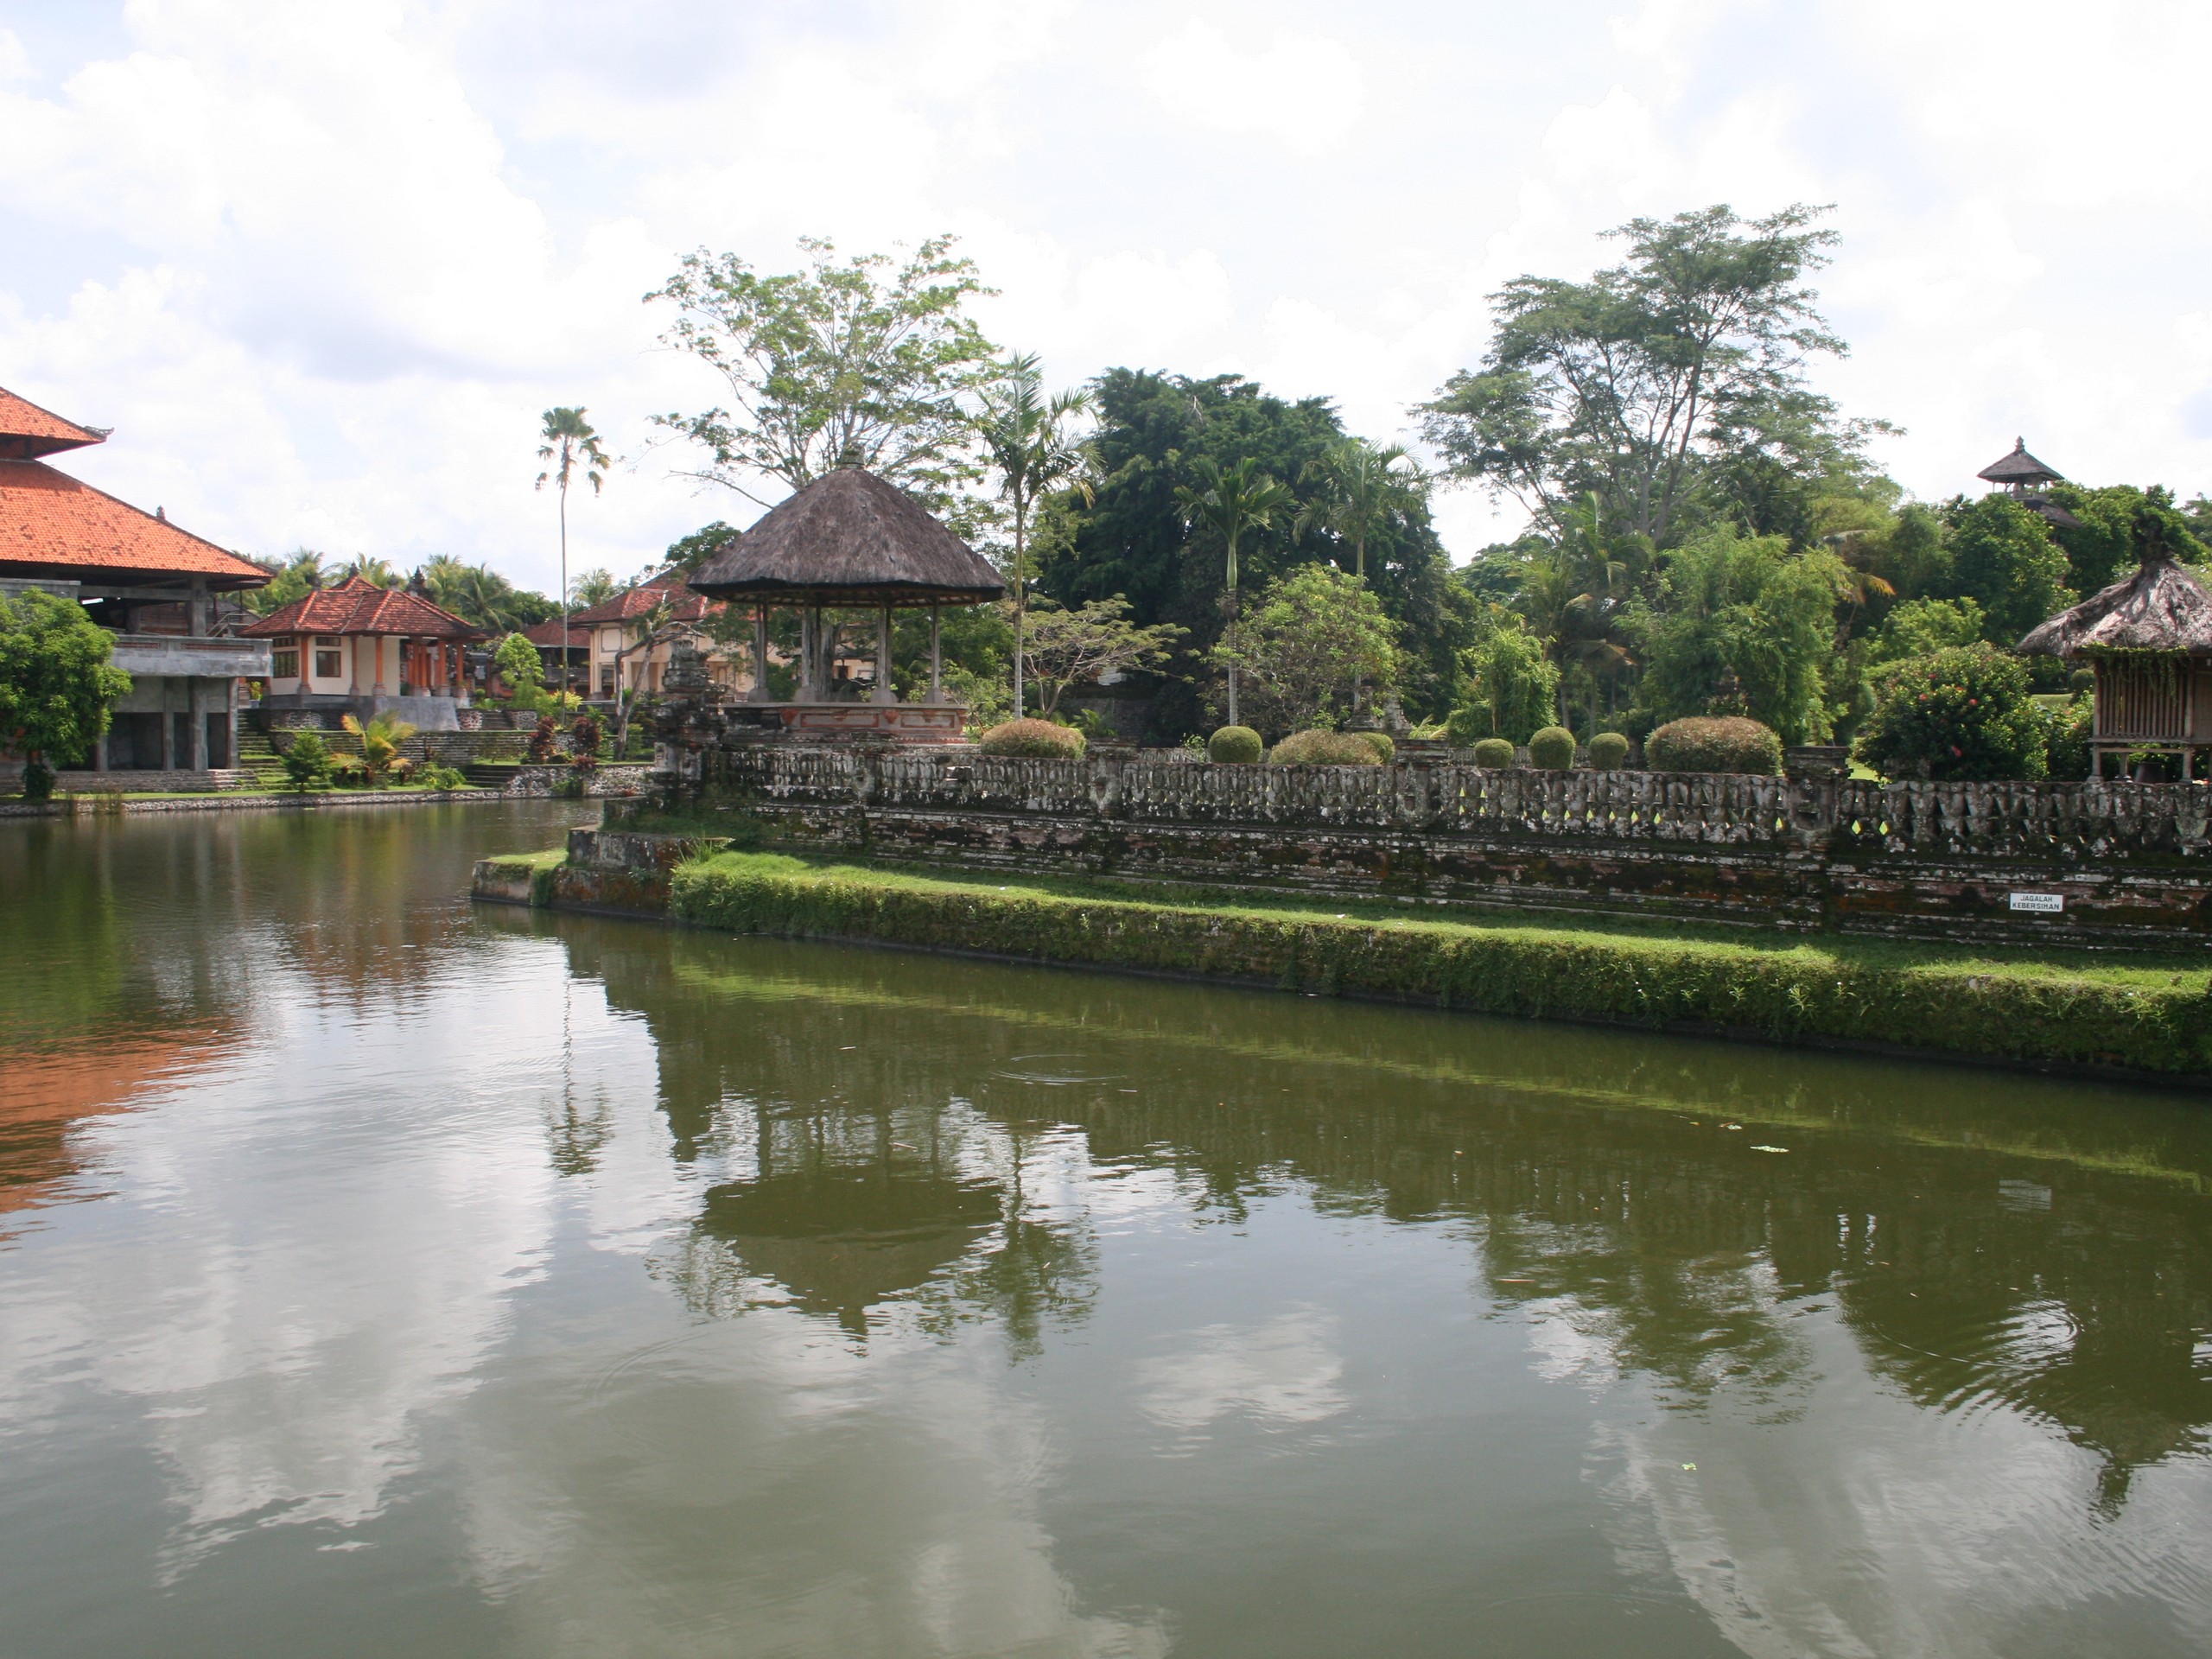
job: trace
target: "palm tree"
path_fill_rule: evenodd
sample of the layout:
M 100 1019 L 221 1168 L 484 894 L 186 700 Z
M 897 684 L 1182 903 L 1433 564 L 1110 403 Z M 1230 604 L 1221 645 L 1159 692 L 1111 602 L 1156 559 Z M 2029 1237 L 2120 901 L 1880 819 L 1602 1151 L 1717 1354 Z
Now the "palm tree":
M 401 579 L 388 562 L 383 558 L 359 553 L 341 564 L 335 573 L 338 580 L 342 581 L 357 577 L 376 587 L 388 588 L 398 586 Z
M 1364 556 L 1367 542 L 1376 531 L 1413 514 L 1426 500 L 1430 483 L 1401 446 L 1379 447 L 1362 438 L 1348 437 L 1305 466 L 1300 478 L 1320 486 L 1319 493 L 1299 510 L 1293 533 L 1301 538 L 1312 529 L 1319 528 L 1351 543 L 1354 554 L 1356 580 L 1364 582 Z M 1356 715 L 1365 709 L 1363 677 L 1355 677 L 1351 702 Z
M 1175 493 L 1189 531 L 1205 526 L 1221 536 L 1225 544 L 1224 613 L 1228 664 L 1228 724 L 1238 725 L 1238 687 L 1236 656 L 1239 540 L 1246 530 L 1269 528 L 1295 504 L 1292 491 L 1279 480 L 1256 470 L 1257 461 L 1249 457 L 1225 469 L 1210 456 L 1198 456 L 1192 464 L 1200 481 L 1198 486 L 1178 486 Z
M 1038 501 L 1058 489 L 1074 489 L 1087 504 L 1093 499 L 1090 446 L 1075 430 L 1077 422 L 1091 410 L 1090 395 L 1080 390 L 1045 396 L 1036 353 L 1022 353 L 1009 359 L 1000 378 L 984 390 L 977 431 L 1001 478 L 1000 493 L 1013 513 L 1016 632 L 1014 664 L 1014 715 L 1020 719 L 1025 714 L 1026 613 L 1027 532 Z
M 544 411 L 538 459 L 550 464 L 537 479 L 537 487 L 543 488 L 550 480 L 556 484 L 559 494 L 562 596 L 562 663 L 561 691 L 564 707 L 569 679 L 568 652 L 569 603 L 566 536 L 566 500 L 572 476 L 580 468 L 597 494 L 611 462 L 601 447 L 596 431 L 586 422 L 584 408 L 556 407 Z

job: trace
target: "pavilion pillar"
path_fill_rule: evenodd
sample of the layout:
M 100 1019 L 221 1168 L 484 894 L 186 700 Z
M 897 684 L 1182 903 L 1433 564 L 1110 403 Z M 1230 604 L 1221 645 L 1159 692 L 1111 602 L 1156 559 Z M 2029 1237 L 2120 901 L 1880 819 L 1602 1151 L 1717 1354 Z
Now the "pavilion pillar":
M 801 608 L 800 660 L 797 697 L 799 702 L 821 701 L 817 680 L 818 671 L 817 651 L 820 619 L 819 607 L 807 602 Z
M 892 678 L 892 639 L 893 608 L 887 602 L 880 607 L 874 694 L 871 702 L 880 706 L 895 704 L 899 699 Z
M 941 670 L 941 606 L 933 603 L 930 608 L 931 638 L 931 663 L 930 688 L 926 701 L 932 705 L 943 703 Z
M 372 635 L 369 637 L 374 665 L 373 696 L 381 696 L 386 695 L 384 674 L 383 648 L 386 636 Z M 404 650 L 404 640 L 399 642 Z
M 746 700 L 755 704 L 771 701 L 768 677 L 767 634 L 768 607 L 765 601 L 756 606 L 753 622 L 753 684 Z

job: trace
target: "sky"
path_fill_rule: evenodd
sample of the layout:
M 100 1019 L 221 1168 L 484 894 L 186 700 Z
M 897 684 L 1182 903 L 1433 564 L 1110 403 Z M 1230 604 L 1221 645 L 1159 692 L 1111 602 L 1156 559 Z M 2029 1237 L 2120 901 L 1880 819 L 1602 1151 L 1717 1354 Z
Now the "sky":
M 549 404 L 583 404 L 620 460 L 601 496 L 574 503 L 570 564 L 634 573 L 683 533 L 759 509 L 683 475 L 693 461 L 649 420 L 715 401 L 711 372 L 658 343 L 669 315 L 642 299 L 695 247 L 787 270 L 810 233 L 861 252 L 954 232 L 996 291 L 977 314 L 992 339 L 1039 353 L 1056 385 L 1117 365 L 1250 377 L 1274 393 L 1331 397 L 1356 432 L 1410 439 L 1409 408 L 1481 356 L 1491 330 L 1485 296 L 1521 272 L 1580 277 L 1610 260 L 1609 226 L 1721 202 L 1753 216 L 1798 201 L 1831 205 L 1841 243 L 1817 285 L 1851 355 L 1815 372 L 1848 412 L 1897 423 L 1875 458 L 1923 499 L 1962 491 L 2018 436 L 2068 477 L 2212 492 L 2212 157 L 2198 113 L 2212 5 L 1943 0 L 1410 0 L 1389 8 L 1142 0 L 645 0 L 620 7 L 552 0 L 302 5 L 281 0 L 0 1 L 0 385 L 115 436 L 63 461 L 76 474 L 245 554 L 374 554 L 402 569 L 447 552 L 550 591 L 558 565 L 553 499 L 537 489 L 536 431 Z M 1517 511 L 1461 489 L 1439 498 L 1446 545 L 1460 560 L 1520 527 Z

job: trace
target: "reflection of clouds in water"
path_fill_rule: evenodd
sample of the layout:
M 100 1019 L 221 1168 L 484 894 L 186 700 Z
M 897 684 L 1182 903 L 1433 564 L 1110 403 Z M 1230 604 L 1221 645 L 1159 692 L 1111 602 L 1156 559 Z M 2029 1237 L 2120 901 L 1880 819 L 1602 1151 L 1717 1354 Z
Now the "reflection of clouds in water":
M 1332 1344 L 1334 1322 L 1316 1310 L 1300 1310 L 1253 1327 L 1217 1324 L 1191 1332 L 1182 1354 L 1144 1362 L 1136 1369 L 1141 1409 L 1156 1422 L 1190 1434 L 1227 1415 L 1246 1414 L 1266 1427 L 1287 1428 L 1319 1422 L 1344 1410 L 1348 1402 L 1340 1387 L 1343 1363 Z
M 168 1551 L 173 1572 L 226 1536 L 251 1525 L 311 1521 L 353 1526 L 380 1512 L 394 1480 L 419 1465 L 418 1417 L 465 1393 L 502 1332 L 510 1292 L 535 1276 L 553 1230 L 557 1198 L 536 1107 L 558 1084 L 559 996 L 546 996 L 550 953 L 518 944 L 446 992 L 467 996 L 484 1028 L 503 1033 L 496 1049 L 451 1020 L 406 1020 L 379 1007 L 344 1017 L 311 1007 L 312 988 L 265 988 L 261 1018 L 273 1037 L 216 1088 L 183 1092 L 162 1108 L 109 1122 L 101 1160 L 142 1211 L 128 1227 L 108 1228 L 86 1211 L 78 1236 L 49 1249 L 47 1274 L 2 1309 L 11 1339 L 0 1348 L 0 1400 L 10 1419 L 35 1418 L 84 1383 L 146 1402 L 147 1433 L 182 1520 Z M 598 995 L 578 990 L 579 1072 L 609 1090 L 653 1063 L 648 1036 L 609 1027 Z
M 616 1365 L 584 1405 L 528 1382 L 489 1387 L 470 1402 L 463 1423 L 467 1549 L 483 1587 L 506 1609 L 518 1650 L 536 1653 L 1014 1653 L 1077 1658 L 1165 1655 L 1169 1645 L 1157 1616 L 1086 1613 L 1055 1564 L 1037 1498 L 1055 1463 L 1041 1412 L 1003 1393 L 1004 1367 L 988 1344 L 952 1348 L 908 1326 L 878 1330 L 864 1351 L 840 1340 L 834 1326 L 786 1309 L 763 1309 L 739 1320 L 706 1325 Z
M 1607 1488 L 1618 1510 L 1617 1537 L 1624 1567 L 1677 1580 L 1738 1649 L 1757 1659 L 1826 1656 L 1981 1659 L 2037 1650 L 2039 1623 L 2101 1605 L 2113 1655 L 2140 1650 L 2129 1632 L 2212 1649 L 2212 1585 L 2189 1544 L 2212 1526 L 2212 1465 L 2182 1460 L 2142 1472 L 2116 1520 L 2099 1518 L 2095 1458 L 2012 1410 L 1930 1413 L 1870 1378 L 1854 1338 L 1832 1313 L 1793 1321 L 1812 1357 L 1803 1381 L 1813 1408 L 1777 1422 L 1751 1402 L 1725 1395 L 1696 1410 L 1662 1409 L 1640 1379 L 1613 1397 L 1637 1410 L 1597 1433 L 1598 1459 L 1622 1463 Z

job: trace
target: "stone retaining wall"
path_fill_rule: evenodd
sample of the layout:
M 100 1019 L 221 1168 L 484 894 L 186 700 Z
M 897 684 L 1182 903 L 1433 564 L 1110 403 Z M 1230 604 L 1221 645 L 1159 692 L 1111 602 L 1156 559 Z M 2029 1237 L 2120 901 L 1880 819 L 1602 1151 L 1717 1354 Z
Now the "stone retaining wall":
M 1912 937 L 2151 944 L 2212 935 L 2212 857 L 2203 787 L 2118 784 L 1894 784 L 1711 774 L 1485 770 L 1456 765 L 1297 768 L 1195 766 L 1113 758 L 1077 762 L 765 747 L 716 750 L 706 757 L 704 798 L 728 804 L 767 844 L 912 861 L 1573 912 L 1675 915 L 1770 927 L 1833 928 Z

